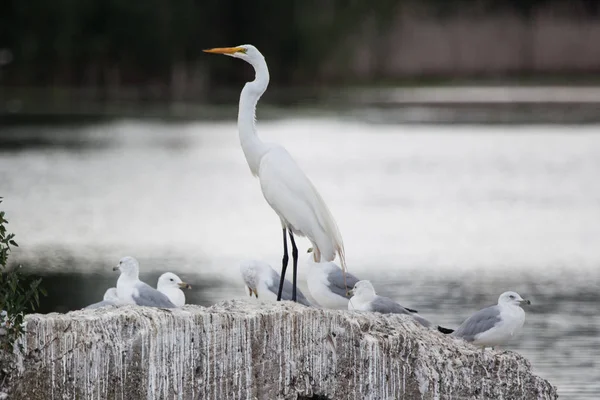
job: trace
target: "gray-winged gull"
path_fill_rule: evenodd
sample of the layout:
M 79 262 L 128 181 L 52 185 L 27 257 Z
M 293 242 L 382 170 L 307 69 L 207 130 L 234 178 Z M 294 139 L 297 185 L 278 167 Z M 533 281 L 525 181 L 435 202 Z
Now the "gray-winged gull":
M 135 258 L 128 256 L 121 259 L 118 265 L 113 268 L 113 270 L 120 270 L 120 275 L 117 282 L 117 293 L 120 300 L 126 304 L 135 304 L 141 306 L 168 308 L 177 308 L 166 295 L 162 293 L 143 282 L 139 280 L 139 263 Z
M 500 294 L 497 305 L 485 308 L 475 313 L 461 324 L 452 334 L 453 336 L 460 337 L 480 347 L 494 347 L 505 343 L 510 339 L 521 329 L 524 324 L 525 318 L 525 311 L 519 306 L 523 303 L 530 304 L 530 300 L 525 300 L 516 292 L 508 291 Z
M 388 314 L 388 313 L 409 315 L 412 317 L 424 327 L 430 327 L 432 323 L 419 315 L 416 310 L 404 307 L 395 301 L 389 298 L 377 295 L 373 286 L 369 280 L 363 280 L 356 283 L 351 292 L 352 296 L 348 304 L 348 310 L 367 311 Z M 441 332 L 447 334 L 453 330 L 438 326 L 436 328 Z
M 159 277 L 157 284 L 157 290 L 166 295 L 173 304 L 178 307 L 182 307 L 186 301 L 184 292 L 180 289 L 191 289 L 191 285 L 184 282 L 175 274 L 170 272 L 166 272 Z
M 309 292 L 317 304 L 324 308 L 344 310 L 348 310 L 348 302 L 350 297 L 349 292 L 360 279 L 347 272 L 344 281 L 344 273 L 340 267 L 333 262 L 315 262 L 312 252 L 312 248 L 308 248 L 308 253 L 311 253 L 308 258 L 308 264 L 310 267 L 307 277 L 307 283 Z
M 103 297 L 103 301 L 91 304 L 83 309 L 94 309 L 108 306 L 117 305 L 121 303 L 118 297 L 117 293 L 117 289 L 115 287 L 107 289 Z
M 249 291 L 250 296 L 254 295 L 260 300 L 276 301 L 278 289 L 280 281 L 280 274 L 275 271 L 269 264 L 263 261 L 255 260 L 245 260 L 240 265 L 240 270 L 243 280 Z M 286 279 L 284 283 L 281 300 L 292 300 L 292 284 Z M 297 302 L 307 306 L 311 305 L 298 287 L 297 292 Z

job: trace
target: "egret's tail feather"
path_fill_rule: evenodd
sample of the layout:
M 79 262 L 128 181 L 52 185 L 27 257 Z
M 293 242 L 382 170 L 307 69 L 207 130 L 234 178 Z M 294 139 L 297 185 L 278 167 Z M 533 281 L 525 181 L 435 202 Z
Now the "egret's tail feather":
M 321 262 L 321 253 L 318 247 L 314 244 L 313 245 L 314 253 L 314 257 L 313 258 L 315 262 Z
M 347 269 L 345 255 L 345 251 L 342 243 L 342 245 L 337 246 L 337 252 L 340 259 L 340 262 L 344 278 L 344 286 L 346 289 L 346 297 L 349 297 L 349 290 L 352 288 L 348 288 L 346 280 L 346 275 Z
M 337 251 L 340 258 L 340 261 L 341 267 L 344 273 L 347 271 L 346 265 L 345 252 L 343 245 L 339 246 L 338 245 Z

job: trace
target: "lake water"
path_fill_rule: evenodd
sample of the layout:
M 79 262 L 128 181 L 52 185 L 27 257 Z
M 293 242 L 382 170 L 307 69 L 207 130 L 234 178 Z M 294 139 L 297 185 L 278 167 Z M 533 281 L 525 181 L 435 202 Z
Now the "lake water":
M 261 137 L 284 144 L 324 196 L 337 220 L 345 241 L 349 270 L 363 279 L 370 279 L 381 294 L 394 298 L 441 325 L 455 327 L 477 309 L 495 303 L 500 292 L 513 289 L 532 301 L 521 337 L 505 347 L 527 356 L 537 373 L 558 386 L 561 399 L 595 399 L 600 397 L 600 290 L 600 136 L 597 125 L 569 125 L 408 125 L 346 117 L 290 117 L 258 122 Z M 251 175 L 239 146 L 235 122 L 164 123 L 153 121 L 124 120 L 86 125 L 6 127 L 0 135 L 0 191 L 11 229 L 21 246 L 11 257 L 30 272 L 43 275 L 50 295 L 43 300 L 42 312 L 74 310 L 97 300 L 118 278 L 111 270 L 121 256 L 132 255 L 141 260 L 142 278 L 153 284 L 161 271 L 174 271 L 195 287 L 188 295 L 189 302 L 205 305 L 230 298 L 246 296 L 237 268 L 242 258 L 263 258 L 277 268 L 281 259 L 280 223 L 263 198 L 257 181 Z M 306 268 L 300 263 L 301 289 L 305 289 Z M 309 242 L 298 239 L 302 258 Z

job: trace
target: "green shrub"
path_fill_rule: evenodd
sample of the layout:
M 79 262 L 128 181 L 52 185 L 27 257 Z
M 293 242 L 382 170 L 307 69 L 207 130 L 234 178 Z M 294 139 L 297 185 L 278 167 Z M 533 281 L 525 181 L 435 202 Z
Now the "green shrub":
M 0 347 L 6 350 L 10 350 L 16 341 L 24 331 L 24 325 L 23 323 L 26 312 L 34 311 L 39 304 L 39 300 L 40 294 L 45 295 L 45 290 L 40 286 L 41 282 L 40 278 L 31 280 L 25 277 L 21 270 L 20 265 L 15 268 L 7 269 L 8 257 L 12 247 L 19 247 L 14 238 L 15 234 L 7 233 L 6 226 L 8 222 L 5 218 L 5 212 L 0 210 Z M 0 196 L 0 204 L 3 200 Z

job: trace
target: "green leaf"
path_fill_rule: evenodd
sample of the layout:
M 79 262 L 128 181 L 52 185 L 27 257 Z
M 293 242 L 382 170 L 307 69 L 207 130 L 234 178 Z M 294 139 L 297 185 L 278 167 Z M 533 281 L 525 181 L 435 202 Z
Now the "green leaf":
M 9 222 L 4 219 L 5 215 L 5 211 L 0 211 L 0 309 L 5 310 L 9 315 L 12 326 L 7 330 L 7 334 L 0 341 L 0 348 L 12 349 L 15 342 L 24 331 L 22 324 L 25 314 L 31 311 L 32 313 L 40 304 L 40 294 L 47 296 L 46 292 L 40 285 L 42 280 L 39 278 L 35 279 L 31 279 L 22 273 L 20 265 L 13 269 L 7 270 L 8 257 L 12 246 L 18 247 L 18 243 L 14 240 L 15 234 L 7 233 L 5 225 Z

